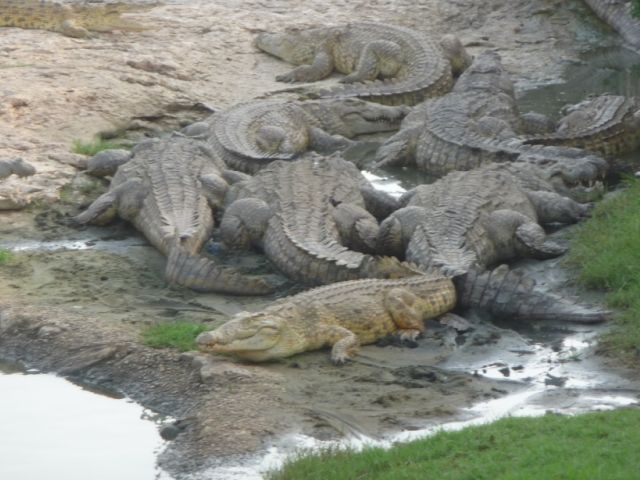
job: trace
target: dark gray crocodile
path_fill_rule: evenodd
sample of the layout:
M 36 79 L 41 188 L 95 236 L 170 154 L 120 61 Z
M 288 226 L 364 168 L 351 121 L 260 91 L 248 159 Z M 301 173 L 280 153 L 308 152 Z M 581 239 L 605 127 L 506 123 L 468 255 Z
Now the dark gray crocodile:
M 223 166 L 216 164 L 210 151 L 204 142 L 179 136 L 144 142 L 136 146 L 131 159 L 117 168 L 108 192 L 97 198 L 88 209 L 75 218 L 81 223 L 105 224 L 117 215 L 130 222 L 145 235 L 151 244 L 168 257 L 165 275 L 167 282 L 202 291 L 213 291 L 241 295 L 267 294 L 274 289 L 263 278 L 248 277 L 232 270 L 221 268 L 212 261 L 198 254 L 205 242 L 210 238 L 214 225 L 214 211 L 222 205 L 227 184 L 223 176 Z
M 429 97 L 443 94 L 451 88 L 453 75 L 463 71 L 470 62 L 470 58 L 458 39 L 449 34 L 438 44 L 428 37 L 408 28 L 387 24 L 362 22 L 339 26 L 308 29 L 290 29 L 282 33 L 261 33 L 254 42 L 258 48 L 285 61 L 299 66 L 288 73 L 280 75 L 275 79 L 285 82 L 309 82 L 327 78 L 334 70 L 347 75 L 340 80 L 345 85 L 309 92 L 316 97 L 356 97 L 390 105 L 408 104 L 413 105 Z
M 290 102 L 279 100 L 256 100 L 236 105 L 225 111 L 214 114 L 205 122 L 211 126 L 205 129 L 205 135 L 214 151 L 231 168 L 250 173 L 254 173 L 274 160 L 292 160 L 309 150 L 327 154 L 351 146 L 354 142 L 350 139 L 359 135 L 397 130 L 409 109 L 403 106 L 386 106 L 357 99 Z
M 354 249 L 369 251 L 374 248 L 378 229 L 377 218 L 383 218 L 398 206 L 397 201 L 373 189 L 353 164 L 338 157 L 322 157 L 312 153 L 294 162 L 275 161 L 247 181 L 234 184 L 227 195 L 227 205 L 220 227 L 223 240 L 227 245 L 245 248 L 253 245 L 262 249 L 270 260 L 289 277 L 304 284 L 316 285 L 360 278 L 396 278 L 417 274 L 416 270 L 394 258 L 374 256 Z
M 569 113 L 559 121 L 555 132 L 542 135 L 529 137 L 524 143 L 528 145 L 559 145 L 580 148 L 600 153 L 608 157 L 612 157 L 633 151 L 640 146 L 640 102 L 638 98 L 613 95 L 600 95 L 588 99 L 568 108 Z
M 608 24 L 618 32 L 626 42 L 636 49 L 640 49 L 640 20 L 633 15 L 634 6 L 632 1 L 628 0 L 585 0 L 586 4 L 595 12 L 598 17 Z
M 400 131 L 388 139 L 376 153 L 377 166 L 392 166 L 415 165 L 421 170 L 439 176 L 455 170 L 469 170 L 486 163 L 497 162 L 528 161 L 560 169 L 568 163 L 574 164 L 583 163 L 591 169 L 602 170 L 607 168 L 606 160 L 580 149 L 526 144 L 522 134 L 531 130 L 529 116 L 519 114 L 515 101 L 512 83 L 502 66 L 499 55 L 494 52 L 485 52 L 475 58 L 473 63 L 461 76 L 451 92 L 439 98 L 431 99 L 415 107 L 403 121 Z M 534 116 L 536 125 L 541 122 Z
M 406 193 L 400 201 L 407 206 L 394 212 L 381 224 L 377 248 L 382 253 L 404 257 L 426 271 L 455 275 L 467 273 L 471 268 L 483 269 L 518 257 L 551 258 L 564 253 L 565 249 L 554 242 L 548 240 L 542 225 L 553 223 L 575 223 L 587 215 L 589 207 L 557 193 L 547 180 L 545 172 L 530 164 L 489 164 L 470 171 L 451 173 L 430 185 L 422 185 Z

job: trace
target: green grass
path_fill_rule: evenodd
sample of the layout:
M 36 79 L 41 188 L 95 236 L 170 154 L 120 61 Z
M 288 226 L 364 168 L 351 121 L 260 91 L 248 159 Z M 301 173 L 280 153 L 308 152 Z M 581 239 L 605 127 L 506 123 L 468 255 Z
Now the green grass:
M 125 148 L 120 143 L 113 141 L 108 141 L 100 139 L 97 139 L 92 141 L 87 142 L 79 140 L 74 140 L 73 143 L 72 152 L 88 156 L 92 156 L 104 150 L 112 149 Z
M 200 333 L 209 329 L 206 325 L 183 322 L 160 324 L 152 326 L 147 329 L 142 333 L 143 341 L 145 344 L 153 348 L 172 348 L 181 351 L 187 351 L 196 349 L 195 339 Z
M 427 439 L 400 445 L 388 450 L 369 449 L 359 453 L 339 451 L 329 451 L 297 459 L 286 464 L 283 469 L 268 475 L 269 480 L 468 480 L 626 480 L 640 478 L 640 410 L 621 410 L 613 412 L 595 413 L 572 417 L 549 415 L 539 418 L 507 418 L 486 426 L 468 428 L 458 432 L 442 432 Z
M 11 257 L 12 255 L 10 251 L 2 249 L 0 249 L 0 263 L 2 263 L 8 261 Z
M 640 0 L 632 0 L 632 16 L 638 18 L 636 17 L 640 17 Z
M 630 179 L 625 182 L 627 187 L 624 191 L 600 203 L 596 208 L 591 219 L 584 223 L 579 227 L 573 240 L 568 259 L 569 263 L 578 267 L 580 273 L 578 279 L 585 286 L 606 291 L 606 298 L 608 305 L 622 312 L 615 319 L 615 328 L 603 339 L 602 346 L 611 353 L 637 361 L 640 357 L 640 180 Z

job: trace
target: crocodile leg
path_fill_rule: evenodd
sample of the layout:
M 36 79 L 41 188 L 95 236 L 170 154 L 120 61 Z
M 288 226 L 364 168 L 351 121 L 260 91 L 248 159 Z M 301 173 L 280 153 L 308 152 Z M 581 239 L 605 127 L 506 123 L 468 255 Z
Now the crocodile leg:
M 497 257 L 494 261 L 506 260 L 518 256 L 528 256 L 539 259 L 553 258 L 565 253 L 566 249 L 553 242 L 546 239 L 546 233 L 540 225 L 524 214 L 512 210 L 500 209 L 491 213 L 485 225 L 490 239 L 495 246 Z
M 334 71 L 334 63 L 333 58 L 328 48 L 319 49 L 311 65 L 302 65 L 294 69 L 287 73 L 276 76 L 277 81 L 290 83 L 293 82 L 311 82 L 323 79 L 329 76 Z
M 340 79 L 340 83 L 350 83 L 372 81 L 379 77 L 386 78 L 392 77 L 396 75 L 402 66 L 404 59 L 402 48 L 397 43 L 386 40 L 377 40 L 369 43 L 364 47 L 358 61 L 355 71 L 348 75 Z
M 357 143 L 341 135 L 332 135 L 317 127 L 313 127 L 309 129 L 309 149 L 310 149 L 322 154 L 330 154 L 336 151 L 344 149 Z
M 203 191 L 211 208 L 215 210 L 216 209 L 223 206 L 224 202 L 224 198 L 229 186 L 229 185 L 225 179 L 219 175 L 212 173 L 201 175 L 199 178 Z
M 352 250 L 373 254 L 376 250 L 376 240 L 378 235 L 379 227 L 378 223 L 375 218 L 366 210 L 356 205 L 344 203 L 341 203 L 334 208 L 332 212 L 332 216 L 336 224 L 340 236 L 341 244 Z
M 382 221 L 395 211 L 401 207 L 399 200 L 384 192 L 376 189 L 370 185 L 364 185 L 359 189 L 365 203 L 365 209 L 373 215 L 377 220 Z
M 504 264 L 491 271 L 482 271 L 472 270 L 464 275 L 454 278 L 458 300 L 458 305 L 462 308 L 480 308 L 498 317 L 526 320 L 551 320 L 581 323 L 597 323 L 605 321 L 610 317 L 611 312 L 592 307 L 588 307 L 577 304 L 552 293 L 544 292 L 539 289 L 533 279 L 519 272 L 512 271 Z
M 414 341 L 425 329 L 423 319 L 434 317 L 442 313 L 435 304 L 433 305 L 421 299 L 409 290 L 401 288 L 394 288 L 387 293 L 385 299 L 385 307 L 391 316 L 398 328 L 397 333 L 401 340 L 409 340 Z
M 416 160 L 416 148 L 422 129 L 421 125 L 418 127 L 405 129 L 400 131 L 387 140 L 379 149 L 376 155 L 375 166 L 379 167 L 396 166 L 409 166 L 415 164 Z
M 85 211 L 74 217 L 75 221 L 81 224 L 89 224 L 103 225 L 113 220 L 118 213 L 132 216 L 131 214 L 138 210 L 146 193 L 146 189 L 142 188 L 141 183 L 138 179 L 131 179 L 121 184 L 114 189 L 98 197 Z
M 336 365 L 341 365 L 352 359 L 357 353 L 359 349 L 360 343 L 357 336 L 351 331 L 346 328 L 336 325 L 330 325 L 319 328 L 318 336 L 326 339 L 328 344 L 332 345 L 331 358 L 332 362 Z
M 273 212 L 266 202 L 255 198 L 243 198 L 232 203 L 226 210 L 221 221 L 220 228 L 221 238 L 225 244 L 234 248 L 247 249 L 253 246 L 259 246 Z
M 527 191 L 527 195 L 534 205 L 538 216 L 539 222 L 543 224 L 557 222 L 570 224 L 575 223 L 587 217 L 593 205 L 591 204 L 581 204 L 567 197 L 558 194 L 554 192 L 540 191 Z

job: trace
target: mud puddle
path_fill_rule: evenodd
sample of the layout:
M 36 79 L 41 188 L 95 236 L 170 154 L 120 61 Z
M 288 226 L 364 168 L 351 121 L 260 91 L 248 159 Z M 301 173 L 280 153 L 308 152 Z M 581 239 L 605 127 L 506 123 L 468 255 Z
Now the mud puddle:
M 43 374 L 35 370 L 25 371 L 17 366 L 0 362 L 0 430 L 3 440 L 0 446 L 0 478 L 12 479 L 64 478 L 69 480 L 91 478 L 96 480 L 122 478 L 169 480 L 169 476 L 156 467 L 157 456 L 165 443 L 157 432 L 161 418 L 138 405 L 122 398 L 115 398 L 89 391 L 52 374 Z

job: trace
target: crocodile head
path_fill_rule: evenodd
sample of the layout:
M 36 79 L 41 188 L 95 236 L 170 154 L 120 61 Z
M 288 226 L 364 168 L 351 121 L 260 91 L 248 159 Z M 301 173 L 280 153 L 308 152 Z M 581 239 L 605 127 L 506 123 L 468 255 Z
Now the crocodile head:
M 517 161 L 527 162 L 536 166 L 543 172 L 547 179 L 553 186 L 557 193 L 561 194 L 581 203 L 591 202 L 601 197 L 604 191 L 603 179 L 608 171 L 608 163 L 602 157 L 592 154 L 588 154 L 583 150 L 560 147 L 544 147 L 521 154 Z
M 242 312 L 224 324 L 214 330 L 202 333 L 197 337 L 196 342 L 200 350 L 206 352 L 228 354 L 244 359 L 257 362 L 289 356 L 302 351 L 301 342 L 297 341 L 296 336 L 285 318 L 273 313 L 252 313 Z
M 25 161 L 21 158 L 16 158 L 11 160 L 10 161 L 11 169 L 13 173 L 21 177 L 30 176 L 36 174 L 36 169 L 30 164 Z
M 471 65 L 473 58 L 466 50 L 459 39 L 459 38 L 452 34 L 447 34 L 442 37 L 440 44 L 446 56 L 449 60 L 451 64 L 452 73 L 455 77 L 461 74 Z
M 321 42 L 321 38 L 318 37 L 318 29 L 290 29 L 282 33 L 271 33 L 265 32 L 258 35 L 254 41 L 254 45 L 261 50 L 294 65 L 311 64 L 316 54 L 317 47 Z
M 342 99 L 320 100 L 324 105 L 337 114 L 344 125 L 345 131 L 350 132 L 350 136 L 391 131 L 397 130 L 405 116 L 410 112 L 410 108 L 405 106 L 387 106 L 377 103 L 348 98 Z

